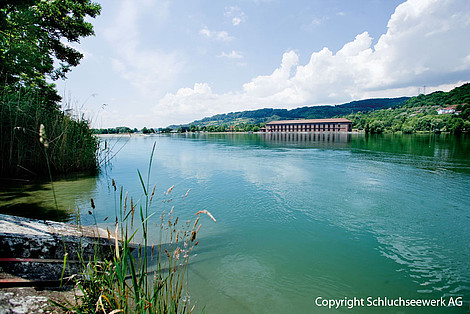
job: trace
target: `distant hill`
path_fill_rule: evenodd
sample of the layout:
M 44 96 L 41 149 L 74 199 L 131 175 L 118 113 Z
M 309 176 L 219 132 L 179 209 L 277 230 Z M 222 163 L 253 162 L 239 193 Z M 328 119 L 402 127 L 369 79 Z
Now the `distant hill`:
M 467 83 L 448 92 L 444 92 L 440 91 L 425 95 L 420 95 L 409 99 L 400 106 L 393 109 L 386 109 L 376 110 L 372 112 L 357 112 L 344 116 L 353 122 L 353 129 L 363 130 L 367 133 L 400 132 L 404 133 L 427 132 L 441 133 L 442 132 L 448 132 L 456 134 L 464 132 L 470 132 L 470 84 Z M 451 108 L 451 112 L 438 112 L 443 108 Z
M 470 83 L 467 83 L 455 88 L 449 92 L 437 91 L 430 94 L 413 97 L 406 101 L 403 105 L 406 107 L 436 106 L 445 107 L 449 105 L 470 104 Z
M 358 112 L 368 112 L 381 109 L 392 108 L 400 106 L 410 97 L 401 97 L 399 98 L 384 98 L 355 101 L 339 105 L 331 106 L 324 105 L 322 106 L 315 106 L 303 107 L 289 110 L 285 109 L 279 109 L 267 108 L 255 110 L 237 112 L 233 112 L 225 114 L 220 114 L 194 121 L 190 123 L 182 125 L 172 125 L 168 127 L 174 129 L 181 127 L 192 125 L 199 126 L 209 126 L 245 124 L 254 124 L 265 123 L 276 120 L 301 119 L 312 119 L 329 118 L 337 116 L 342 116 Z

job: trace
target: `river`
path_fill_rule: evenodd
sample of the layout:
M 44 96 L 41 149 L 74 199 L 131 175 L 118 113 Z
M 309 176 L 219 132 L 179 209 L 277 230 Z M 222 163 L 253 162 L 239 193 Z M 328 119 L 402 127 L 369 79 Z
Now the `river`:
M 198 313 L 205 306 L 206 313 L 314 313 L 331 311 L 321 304 L 322 300 L 364 298 L 366 306 L 340 307 L 342 312 L 443 313 L 464 313 L 469 311 L 470 285 L 470 137 L 443 135 L 386 135 L 366 136 L 362 134 L 194 134 L 190 135 L 172 135 L 103 137 L 118 155 L 96 176 L 78 176 L 55 180 L 54 185 L 59 211 L 55 210 L 50 183 L 38 183 L 4 187 L 0 193 L 0 212 L 62 220 L 72 220 L 78 207 L 84 224 L 93 224 L 95 218 L 103 227 L 112 222 L 108 217 L 114 217 L 117 199 L 111 183 L 112 179 L 137 199 L 143 195 L 137 170 L 146 175 L 152 146 L 156 143 L 150 181 L 156 184 L 156 198 L 164 200 L 167 189 L 174 185 L 172 202 L 154 202 L 154 210 L 158 212 L 175 206 L 174 212 L 184 218 L 193 218 L 197 211 L 206 209 L 217 218 L 216 224 L 206 216 L 201 217 L 200 241 L 190 266 L 190 285 L 191 299 Z M 462 307 L 367 307 L 367 297 L 397 299 L 457 299 L 466 302 Z M 96 205 L 93 216 L 89 215 L 91 197 Z M 189 190 L 188 197 L 181 197 Z

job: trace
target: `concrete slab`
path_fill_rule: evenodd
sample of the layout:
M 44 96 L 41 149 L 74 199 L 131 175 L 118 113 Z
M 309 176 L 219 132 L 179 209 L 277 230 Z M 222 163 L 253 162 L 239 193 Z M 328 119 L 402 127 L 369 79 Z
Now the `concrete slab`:
M 57 222 L 38 220 L 0 214 L 0 255 L 4 260 L 0 262 L 0 269 L 8 273 L 24 278 L 38 280 L 58 280 L 62 272 L 63 264 L 56 262 L 38 262 L 37 259 L 48 260 L 63 260 L 66 253 L 68 254 L 68 260 L 78 260 L 79 254 L 86 261 L 98 254 L 99 258 L 105 259 L 111 257 L 115 243 L 114 237 L 108 237 L 108 231 L 94 227 L 86 227 Z M 69 264 L 66 271 L 68 275 L 75 273 L 78 265 Z M 14 261 L 25 257 L 29 261 L 23 262 Z

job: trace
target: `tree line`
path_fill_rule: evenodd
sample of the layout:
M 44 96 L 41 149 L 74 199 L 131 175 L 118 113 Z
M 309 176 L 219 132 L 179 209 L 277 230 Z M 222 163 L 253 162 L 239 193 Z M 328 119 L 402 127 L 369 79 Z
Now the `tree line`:
M 61 98 L 52 82 L 58 79 L 64 79 L 69 71 L 78 64 L 84 55 L 67 43 L 78 43 L 80 39 L 94 34 L 93 27 L 87 19 L 99 16 L 102 6 L 89 0 L 74 1 L 70 0 L 54 1 L 32 0 L 1 0 L 0 5 L 0 116 L 0 177 L 11 176 L 38 176 L 49 173 L 63 173 L 82 170 L 97 170 L 98 140 L 94 137 L 89 127 L 89 122 L 82 116 L 74 119 L 68 112 L 69 106 L 61 104 Z
M 178 127 L 177 130 L 178 133 L 191 132 L 257 132 L 266 125 L 263 123 L 241 123 L 233 125 L 224 123 L 225 124 L 217 125 L 200 126 L 192 124 L 188 127 Z
M 352 102 L 338 106 L 320 106 L 320 112 L 324 112 L 317 118 L 342 117 L 352 120 L 353 128 L 367 133 L 402 132 L 400 133 L 432 132 L 436 133 L 445 132 L 456 134 L 470 131 L 470 84 L 465 84 L 449 92 L 437 92 L 427 95 L 420 95 L 412 98 L 406 97 L 387 99 L 372 99 Z M 305 113 L 311 111 L 310 106 L 291 110 L 279 109 L 264 109 L 219 115 L 197 121 L 189 125 L 183 125 L 164 128 L 149 128 L 145 127 L 141 130 L 122 127 L 103 129 L 94 129 L 95 134 L 112 134 L 135 133 L 140 132 L 146 134 L 175 132 L 179 133 L 194 132 L 258 132 L 265 126 L 264 122 L 254 123 L 252 119 L 255 115 L 261 118 L 272 117 L 271 113 L 288 112 L 291 119 L 298 119 L 304 117 Z M 437 109 L 454 105 L 456 114 L 438 114 Z M 348 107 L 351 112 L 346 115 L 331 115 L 339 107 L 343 110 Z M 236 116 L 236 121 L 222 123 L 223 119 L 229 121 Z M 201 121 L 205 121 L 211 124 L 196 124 Z M 242 116 L 251 117 L 247 120 L 241 119 Z M 284 119 L 278 117 L 279 121 Z M 329 111 L 323 107 L 328 107 Z
M 427 95 L 420 95 L 409 99 L 400 106 L 396 108 L 384 109 L 366 113 L 359 112 L 343 116 L 352 121 L 354 129 L 362 130 L 367 133 L 402 132 L 402 133 L 431 132 L 437 133 L 446 132 L 457 134 L 464 132 L 470 132 L 470 84 L 465 84 L 449 92 L 437 92 Z M 438 109 L 453 106 L 455 106 L 455 112 L 450 114 L 438 114 Z

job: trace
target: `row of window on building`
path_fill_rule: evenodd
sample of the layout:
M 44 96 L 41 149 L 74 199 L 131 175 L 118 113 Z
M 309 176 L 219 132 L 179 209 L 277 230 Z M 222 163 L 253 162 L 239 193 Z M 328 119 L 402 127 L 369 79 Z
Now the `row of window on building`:
M 341 131 L 341 124 L 334 124 L 328 123 L 326 124 L 294 124 L 290 125 L 288 124 L 276 125 L 268 126 L 267 131 L 277 131 L 281 132 L 283 131 L 287 132 L 294 131 L 305 132 L 314 131 L 312 132 L 319 131 Z M 345 126 L 342 131 L 348 131 L 347 126 Z

